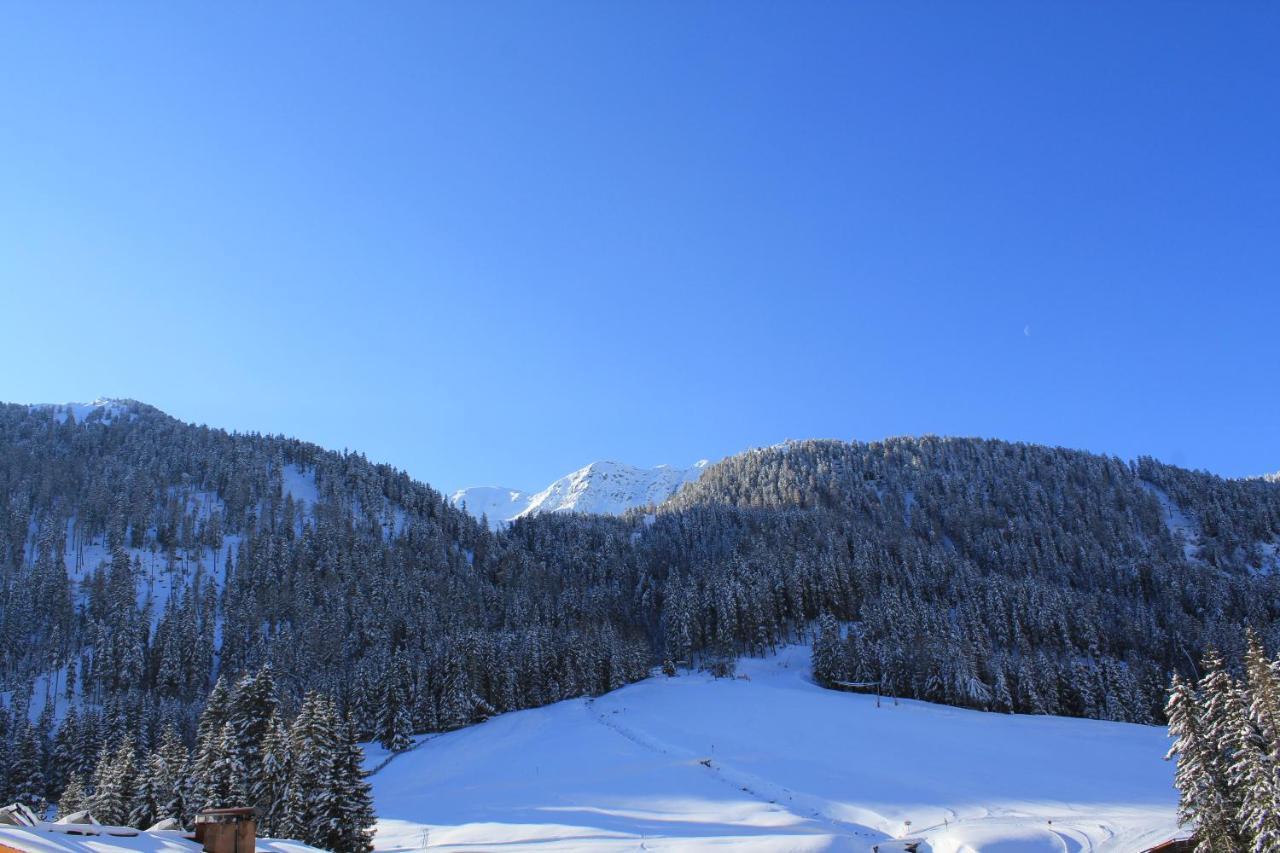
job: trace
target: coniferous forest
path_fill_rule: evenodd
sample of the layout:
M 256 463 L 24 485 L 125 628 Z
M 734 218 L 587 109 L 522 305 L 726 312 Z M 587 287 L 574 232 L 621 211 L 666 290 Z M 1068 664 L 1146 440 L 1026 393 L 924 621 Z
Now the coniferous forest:
M 1274 758 L 1280 751 L 1280 657 L 1270 661 L 1257 635 L 1249 631 L 1241 676 L 1234 675 L 1216 649 L 1207 650 L 1198 680 L 1174 676 L 1167 709 L 1170 736 L 1176 739 L 1167 757 L 1177 761 L 1175 783 L 1180 795 L 1179 820 L 1196 828 L 1197 850 L 1206 853 L 1264 852 L 1280 849 L 1280 770 Z
M 0 799 L 67 811 L 88 805 L 98 817 L 140 825 L 233 800 L 262 808 L 266 830 L 340 851 L 367 849 L 371 816 L 357 742 L 375 740 L 391 750 L 407 747 L 413 734 L 454 729 L 502 712 L 603 692 L 647 676 L 653 666 L 699 666 L 730 673 L 734 659 L 812 636 L 818 682 L 877 682 L 885 693 L 986 710 L 1176 723 L 1193 690 L 1181 681 L 1167 712 L 1170 678 L 1198 679 L 1198 697 L 1214 695 L 1197 664 L 1208 653 L 1211 673 L 1254 673 L 1257 657 L 1280 647 L 1276 542 L 1280 542 L 1280 483 L 1263 479 L 1228 480 L 1143 459 L 1132 462 L 1070 450 L 976 439 L 907 438 L 868 443 L 800 442 L 726 458 L 665 504 L 616 517 L 553 515 L 522 519 L 497 534 L 400 470 L 284 437 L 242 434 L 183 424 L 144 404 L 130 403 L 77 422 L 38 407 L 0 405 L 0 691 Z

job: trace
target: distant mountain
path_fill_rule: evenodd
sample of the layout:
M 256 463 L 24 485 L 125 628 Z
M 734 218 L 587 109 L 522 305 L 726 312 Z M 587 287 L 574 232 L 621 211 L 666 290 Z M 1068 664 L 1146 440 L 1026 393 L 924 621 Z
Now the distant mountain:
M 643 468 L 611 461 L 595 462 L 557 480 L 537 493 L 502 487 L 473 487 L 457 491 L 450 498 L 451 504 L 464 508 L 477 518 L 485 515 L 494 529 L 518 518 L 547 513 L 569 512 L 619 515 L 632 508 L 660 504 L 678 492 L 685 485 L 698 479 L 709 464 L 706 459 L 688 468 L 675 468 L 665 465 Z

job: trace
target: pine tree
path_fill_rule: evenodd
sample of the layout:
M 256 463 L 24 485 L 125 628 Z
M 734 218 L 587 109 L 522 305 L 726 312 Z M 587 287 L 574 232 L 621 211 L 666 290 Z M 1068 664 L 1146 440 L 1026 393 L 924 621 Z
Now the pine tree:
M 27 806 L 35 813 L 42 814 L 46 807 L 46 787 L 42 764 L 42 753 L 40 739 L 34 725 L 28 723 L 21 727 L 19 736 L 13 747 L 12 758 L 9 769 L 9 795 L 12 800 Z
M 402 655 L 398 655 L 384 677 L 381 692 L 382 701 L 379 716 L 378 739 L 383 748 L 397 753 L 412 745 L 412 696 L 408 663 Z
M 818 633 L 813 645 L 812 660 L 812 672 L 816 682 L 825 687 L 832 687 L 835 683 L 844 679 L 842 655 L 843 644 L 838 623 L 830 613 L 824 613 L 820 619 Z
M 1231 781 L 1238 793 L 1240 801 L 1237 811 L 1238 832 L 1245 849 L 1258 853 L 1280 850 L 1280 790 L 1276 786 L 1275 764 L 1271 745 L 1264 738 L 1260 729 L 1253 720 L 1246 719 L 1242 724 L 1234 761 L 1229 770 Z
M 1258 725 L 1265 740 L 1280 746 L 1280 678 L 1274 670 L 1274 665 L 1267 658 L 1261 640 L 1251 627 L 1246 634 L 1246 651 L 1244 657 L 1244 667 L 1251 700 L 1248 711 Z
M 1212 792 L 1207 765 L 1211 757 L 1210 750 L 1204 737 L 1201 719 L 1202 712 L 1193 685 L 1175 673 L 1165 712 L 1168 720 L 1169 735 L 1175 740 L 1166 757 L 1167 761 L 1176 758 L 1175 785 L 1180 795 L 1178 815 L 1181 824 L 1195 826 L 1204 812 L 1213 808 L 1206 804 Z
M 1241 726 L 1238 751 L 1230 772 L 1240 796 L 1238 815 L 1241 832 L 1252 853 L 1280 850 L 1280 710 L 1280 682 L 1275 671 L 1276 664 L 1268 661 L 1260 639 L 1250 628 L 1247 633 L 1244 665 L 1246 676 L 1246 717 Z
M 226 722 L 223 727 L 214 752 L 214 758 L 204 782 L 202 792 L 206 799 L 203 808 L 218 807 L 240 807 L 247 806 L 249 802 L 249 794 L 246 788 L 247 772 L 241 760 L 235 730 L 231 722 Z
M 363 762 L 363 753 L 357 742 L 354 730 L 349 723 L 341 725 L 335 767 L 334 816 L 338 831 L 331 840 L 335 853 L 368 853 L 372 848 L 372 829 L 376 821 L 370 786 L 364 779 Z
M 1240 687 L 1227 671 L 1225 662 L 1217 650 L 1211 648 L 1206 652 L 1203 663 L 1205 674 L 1199 685 L 1202 708 L 1202 733 L 1207 749 L 1203 770 L 1208 791 L 1198 819 L 1199 849 L 1204 853 L 1238 850 L 1243 846 L 1238 823 L 1242 794 L 1231 773 L 1245 720 L 1245 703 Z
M 218 777 L 220 761 L 224 745 L 223 740 L 224 731 L 230 716 L 231 693 L 223 678 L 219 678 L 206 700 L 205 708 L 200 718 L 197 730 L 196 750 L 191 773 L 189 805 L 193 813 L 208 808 L 225 807 L 226 786 Z
M 85 809 L 89 801 L 89 797 L 85 790 L 83 780 L 79 773 L 73 773 L 69 776 L 67 784 L 57 804 L 57 816 L 61 818 Z
M 321 694 L 313 692 L 307 695 L 290 731 L 290 750 L 293 757 L 293 767 L 284 799 L 284 808 L 279 827 L 281 834 L 317 846 L 325 846 L 326 841 L 341 829 L 334 820 L 336 738 L 335 717 L 329 700 Z
M 190 755 L 177 730 L 170 726 L 165 729 L 149 764 L 150 771 L 160 780 L 157 786 L 157 821 L 173 817 L 180 825 L 189 826 L 194 816 L 188 802 L 189 796 L 191 765 Z
M 175 729 L 171 726 L 164 730 L 157 748 L 146 759 L 136 788 L 130 813 L 130 821 L 132 825 L 144 828 L 166 818 L 172 818 L 184 826 L 189 818 L 185 803 L 189 769 L 189 757 L 187 751 Z
M 1175 784 L 1180 793 L 1179 818 L 1184 825 L 1193 826 L 1198 853 L 1268 853 L 1280 848 L 1280 779 L 1276 766 L 1277 746 L 1273 735 L 1272 720 L 1265 712 L 1266 695 L 1272 673 L 1259 644 L 1251 635 L 1245 665 L 1247 680 L 1241 684 L 1231 677 L 1220 654 L 1211 648 L 1204 656 L 1205 673 L 1196 692 L 1188 681 L 1175 675 L 1166 710 L 1171 737 L 1177 738 L 1167 757 L 1178 757 Z
M 122 743 L 113 751 L 104 750 L 94 777 L 94 791 L 89 800 L 89 809 L 100 823 L 112 825 L 126 825 L 128 820 L 133 798 L 136 776 L 134 747 L 126 741 Z
M 237 684 L 228 712 L 228 722 L 233 728 L 233 745 L 236 760 L 243 770 L 244 778 L 237 784 L 245 796 L 259 786 L 262 772 L 262 747 L 272 719 L 279 705 L 277 697 L 273 671 L 269 665 L 265 665 L 252 676 L 247 676 Z
M 273 836 L 281 833 L 285 808 L 285 795 L 289 788 L 293 764 L 289 734 L 278 709 L 270 721 L 262 749 L 262 770 L 257 783 L 251 794 L 251 800 L 260 811 L 262 831 L 265 836 Z

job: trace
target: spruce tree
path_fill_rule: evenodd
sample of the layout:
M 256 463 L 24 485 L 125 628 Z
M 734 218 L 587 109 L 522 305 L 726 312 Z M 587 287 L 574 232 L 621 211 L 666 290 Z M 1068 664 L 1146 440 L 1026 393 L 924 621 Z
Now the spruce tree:
M 191 773 L 190 794 L 190 806 L 193 813 L 209 808 L 223 807 L 228 793 L 224 778 L 219 778 L 219 773 L 225 770 L 225 766 L 219 766 L 224 747 L 224 730 L 230 717 L 231 693 L 224 679 L 220 677 L 207 698 L 197 729 L 196 749 Z
M 290 731 L 290 749 L 293 759 L 293 766 L 284 800 L 284 809 L 280 822 L 282 835 L 321 847 L 341 829 L 335 817 L 335 799 L 336 720 L 329 700 L 322 694 L 312 692 L 306 697 Z
M 238 683 L 230 703 L 227 720 L 233 730 L 233 745 L 236 760 L 242 769 L 244 777 L 238 785 L 243 794 L 248 794 L 259 786 L 262 773 L 262 753 L 263 743 L 278 705 L 274 675 L 270 665 L 265 665 L 252 676 L 247 676 Z
M 348 722 L 341 725 L 338 737 L 338 752 L 335 762 L 334 816 L 339 830 L 331 840 L 335 853 L 368 853 L 372 848 L 373 827 L 376 822 L 370 784 L 364 780 L 363 753 L 357 742 L 354 730 Z
M 378 740 L 382 747 L 393 752 L 399 752 L 412 745 L 412 695 L 408 663 L 402 655 L 397 655 L 393 663 L 384 676 L 380 693 L 382 700 L 379 715 Z
M 1206 652 L 1203 662 L 1205 674 L 1198 685 L 1202 706 L 1202 733 L 1207 750 L 1203 768 L 1208 793 L 1198 821 L 1199 843 L 1204 851 L 1233 851 L 1243 847 L 1238 818 L 1243 798 L 1241 790 L 1230 770 L 1235 763 L 1241 735 L 1245 723 L 1245 701 L 1239 684 L 1232 678 L 1220 653 L 1212 648 Z
M 90 811 L 100 823 L 112 825 L 126 825 L 130 815 L 136 778 L 134 746 L 126 741 L 121 743 L 114 751 L 104 749 L 94 779 L 94 791 L 89 800 Z
M 830 613 L 824 613 L 819 622 L 818 634 L 814 642 L 812 654 L 812 673 L 816 682 L 825 687 L 831 687 L 838 681 L 844 680 L 845 676 L 842 658 L 843 644 L 838 623 Z
M 260 811 L 262 832 L 266 836 L 283 835 L 285 805 L 285 794 L 289 789 L 293 765 L 289 733 L 278 709 L 270 720 L 262 749 L 262 771 L 251 794 L 251 800 Z
M 37 814 L 42 814 L 46 807 L 46 791 L 40 739 L 34 725 L 29 723 L 21 727 L 18 738 L 12 749 L 12 757 L 9 767 L 9 797 L 14 801 L 25 805 Z
M 85 790 L 83 779 L 79 773 L 74 772 L 69 775 L 67 784 L 57 804 L 57 817 L 62 818 L 87 808 L 89 801 L 89 797 Z

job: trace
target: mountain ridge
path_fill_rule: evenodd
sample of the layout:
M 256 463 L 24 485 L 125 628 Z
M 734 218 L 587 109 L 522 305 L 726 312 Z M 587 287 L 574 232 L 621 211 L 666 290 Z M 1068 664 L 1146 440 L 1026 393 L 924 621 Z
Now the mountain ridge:
M 518 519 L 546 513 L 576 512 L 609 515 L 620 515 L 633 508 L 660 504 L 700 477 L 710 463 L 704 459 L 687 468 L 676 468 L 666 465 L 644 468 L 610 460 L 593 462 L 556 480 L 539 492 L 503 487 L 470 487 L 453 492 L 449 500 L 454 506 L 465 509 L 477 518 L 486 517 L 492 529 L 497 529 Z

